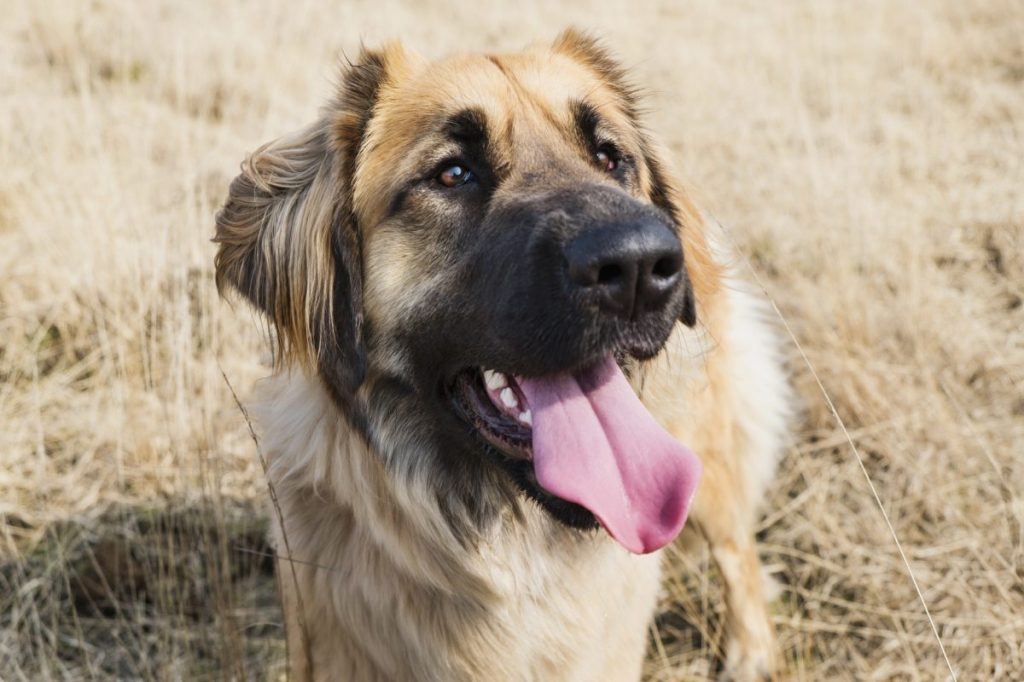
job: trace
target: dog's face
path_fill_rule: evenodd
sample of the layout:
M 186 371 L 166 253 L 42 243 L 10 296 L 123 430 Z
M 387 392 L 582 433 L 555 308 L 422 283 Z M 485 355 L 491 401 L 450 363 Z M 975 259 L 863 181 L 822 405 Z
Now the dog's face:
M 578 527 L 594 526 L 595 514 L 615 535 L 614 513 L 559 478 L 574 477 L 555 462 L 538 472 L 542 450 L 564 450 L 566 440 L 595 438 L 615 449 L 617 436 L 602 408 L 631 416 L 632 402 L 613 395 L 622 367 L 656 356 L 678 322 L 695 325 L 698 299 L 714 278 L 696 213 L 673 186 L 638 121 L 634 96 L 617 67 L 594 41 L 569 32 L 551 48 L 500 56 L 472 55 L 428 64 L 396 47 L 365 55 L 346 73 L 343 90 L 319 123 L 295 138 L 273 144 L 252 155 L 218 219 L 218 280 L 233 285 L 264 311 L 276 326 L 281 357 L 317 370 L 341 408 L 399 478 L 432 480 L 456 516 L 487 517 L 520 491 L 538 501 L 561 522 Z M 593 415 L 602 423 L 589 432 L 571 424 Z M 572 413 L 572 405 L 589 401 L 594 409 Z

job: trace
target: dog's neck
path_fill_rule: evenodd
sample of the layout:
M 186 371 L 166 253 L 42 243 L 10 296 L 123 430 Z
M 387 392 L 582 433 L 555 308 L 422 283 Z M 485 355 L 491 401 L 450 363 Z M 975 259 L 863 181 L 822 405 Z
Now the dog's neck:
M 344 658 L 376 671 L 370 677 L 405 679 L 409 669 L 385 669 L 406 664 L 435 669 L 430 679 L 472 679 L 496 658 L 521 656 L 544 661 L 545 655 L 514 647 L 549 647 L 553 633 L 546 626 L 535 634 L 514 631 L 538 626 L 535 621 L 553 599 L 576 606 L 575 597 L 593 581 L 605 584 L 611 576 L 627 576 L 638 564 L 603 533 L 581 533 L 558 524 L 532 502 L 508 508 L 470 543 L 454 532 L 439 507 L 437 495 L 414 481 L 393 481 L 364 439 L 350 428 L 316 378 L 283 373 L 263 385 L 264 400 L 255 410 L 263 437 L 261 441 L 281 516 L 270 510 L 284 585 L 295 581 L 305 601 L 302 610 L 309 621 L 332 624 L 325 636 L 346 650 Z M 645 570 L 656 570 L 656 557 L 641 562 Z M 396 650 L 406 651 L 407 661 L 395 656 Z
M 482 524 L 477 519 L 453 524 L 451 508 L 445 508 L 430 480 L 418 480 L 414 474 L 398 482 L 359 432 L 341 414 L 318 378 L 293 372 L 270 378 L 262 386 L 263 399 L 254 407 L 262 437 L 261 448 L 268 461 L 269 482 L 279 500 L 302 499 L 308 507 L 315 501 L 322 517 L 302 521 L 304 527 L 324 525 L 327 518 L 335 518 L 335 533 L 347 532 L 379 553 L 381 559 L 412 580 L 443 593 L 457 591 L 461 598 L 473 596 L 485 603 L 501 591 L 503 570 L 525 575 L 529 557 L 535 545 L 554 545 L 586 552 L 608 544 L 608 538 L 602 534 L 581 532 L 562 526 L 531 502 L 521 498 L 512 499 Z M 292 520 L 284 519 L 286 531 Z

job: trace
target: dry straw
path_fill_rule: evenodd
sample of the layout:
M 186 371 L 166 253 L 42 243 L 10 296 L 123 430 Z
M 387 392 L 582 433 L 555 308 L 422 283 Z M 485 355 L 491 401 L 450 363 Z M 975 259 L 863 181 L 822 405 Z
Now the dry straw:
M 783 658 L 781 679 L 904 680 L 1024 678 L 1024 137 L 1024 6 L 1018 0 L 723 3 L 487 3 L 465 13 L 440 0 L 266 3 L 13 0 L 0 13 L 0 593 L 0 679 L 187 679 L 280 676 L 286 659 L 267 531 L 265 477 L 220 368 L 242 392 L 268 371 L 253 316 L 218 299 L 212 279 L 212 219 L 245 152 L 314 120 L 343 50 L 395 36 L 432 55 L 454 49 L 515 49 L 572 23 L 601 32 L 650 94 L 648 125 L 667 143 L 681 172 L 726 226 L 800 345 L 790 360 L 804 408 L 760 528 L 762 555 L 780 589 L 773 614 Z M 645 675 L 656 682 L 715 678 L 722 626 L 717 578 L 703 549 L 689 556 L 672 550 Z

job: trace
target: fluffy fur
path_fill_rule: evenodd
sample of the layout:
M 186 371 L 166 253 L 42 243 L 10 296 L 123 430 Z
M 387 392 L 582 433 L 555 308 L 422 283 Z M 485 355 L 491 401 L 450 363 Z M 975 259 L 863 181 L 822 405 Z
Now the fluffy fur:
M 593 171 L 579 164 L 558 103 L 584 92 L 639 161 L 624 188 L 668 213 L 678 227 L 701 324 L 692 330 L 678 323 L 659 354 L 644 362 L 630 361 L 631 382 L 647 408 L 664 427 L 699 454 L 706 470 L 687 524 L 709 543 L 725 583 L 730 637 L 723 675 L 740 680 L 757 679 L 771 670 L 772 639 L 753 534 L 756 515 L 784 442 L 790 397 L 774 337 L 757 299 L 733 276 L 720 251 L 713 249 L 707 223 L 665 169 L 661 154 L 638 123 L 635 94 L 614 62 L 594 41 L 569 31 L 553 47 L 500 57 L 457 57 L 433 66 L 395 46 L 363 56 L 346 76 L 340 97 L 307 132 L 260 149 L 244 167 L 218 220 L 218 281 L 243 293 L 277 328 L 279 369 L 263 386 L 256 414 L 284 524 L 273 529 L 281 566 L 292 668 L 297 680 L 638 680 L 659 584 L 659 556 L 631 556 L 602 531 L 582 532 L 565 526 L 515 489 L 499 469 L 447 447 L 420 384 L 423 346 L 446 348 L 442 341 L 428 342 L 430 330 L 445 325 L 445 302 L 465 293 L 453 273 L 452 214 L 428 196 L 409 208 L 400 183 L 419 172 L 411 166 L 430 141 L 416 132 L 421 111 L 445 111 L 454 99 L 480 100 L 491 121 L 505 117 L 491 144 L 509 169 L 491 202 L 514 201 L 539 175 L 513 169 L 540 158 L 589 179 Z

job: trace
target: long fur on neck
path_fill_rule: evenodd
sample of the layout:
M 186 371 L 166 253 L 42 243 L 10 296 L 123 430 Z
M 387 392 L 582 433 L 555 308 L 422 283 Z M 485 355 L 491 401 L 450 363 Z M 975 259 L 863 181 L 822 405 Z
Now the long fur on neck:
M 497 518 L 469 544 L 453 529 L 428 481 L 393 479 L 363 437 L 350 428 L 317 377 L 285 372 L 263 382 L 261 402 L 255 407 L 271 479 L 284 515 L 284 528 L 275 528 L 279 556 L 286 554 L 281 532 L 287 534 L 309 622 L 317 624 L 308 635 L 331 643 L 310 648 L 317 653 L 333 652 L 329 658 L 312 661 L 315 679 L 487 679 L 499 662 L 510 671 L 509 679 L 540 679 L 542 669 L 567 670 L 599 640 L 592 631 L 605 627 L 598 612 L 587 626 L 575 621 L 601 607 L 593 596 L 610 584 L 612 604 L 624 580 L 636 575 L 639 585 L 657 585 L 657 557 L 631 557 L 602 533 L 582 534 L 556 523 L 529 501 Z M 640 632 L 653 604 L 653 593 L 641 602 Z M 624 609 L 633 601 L 621 595 Z

